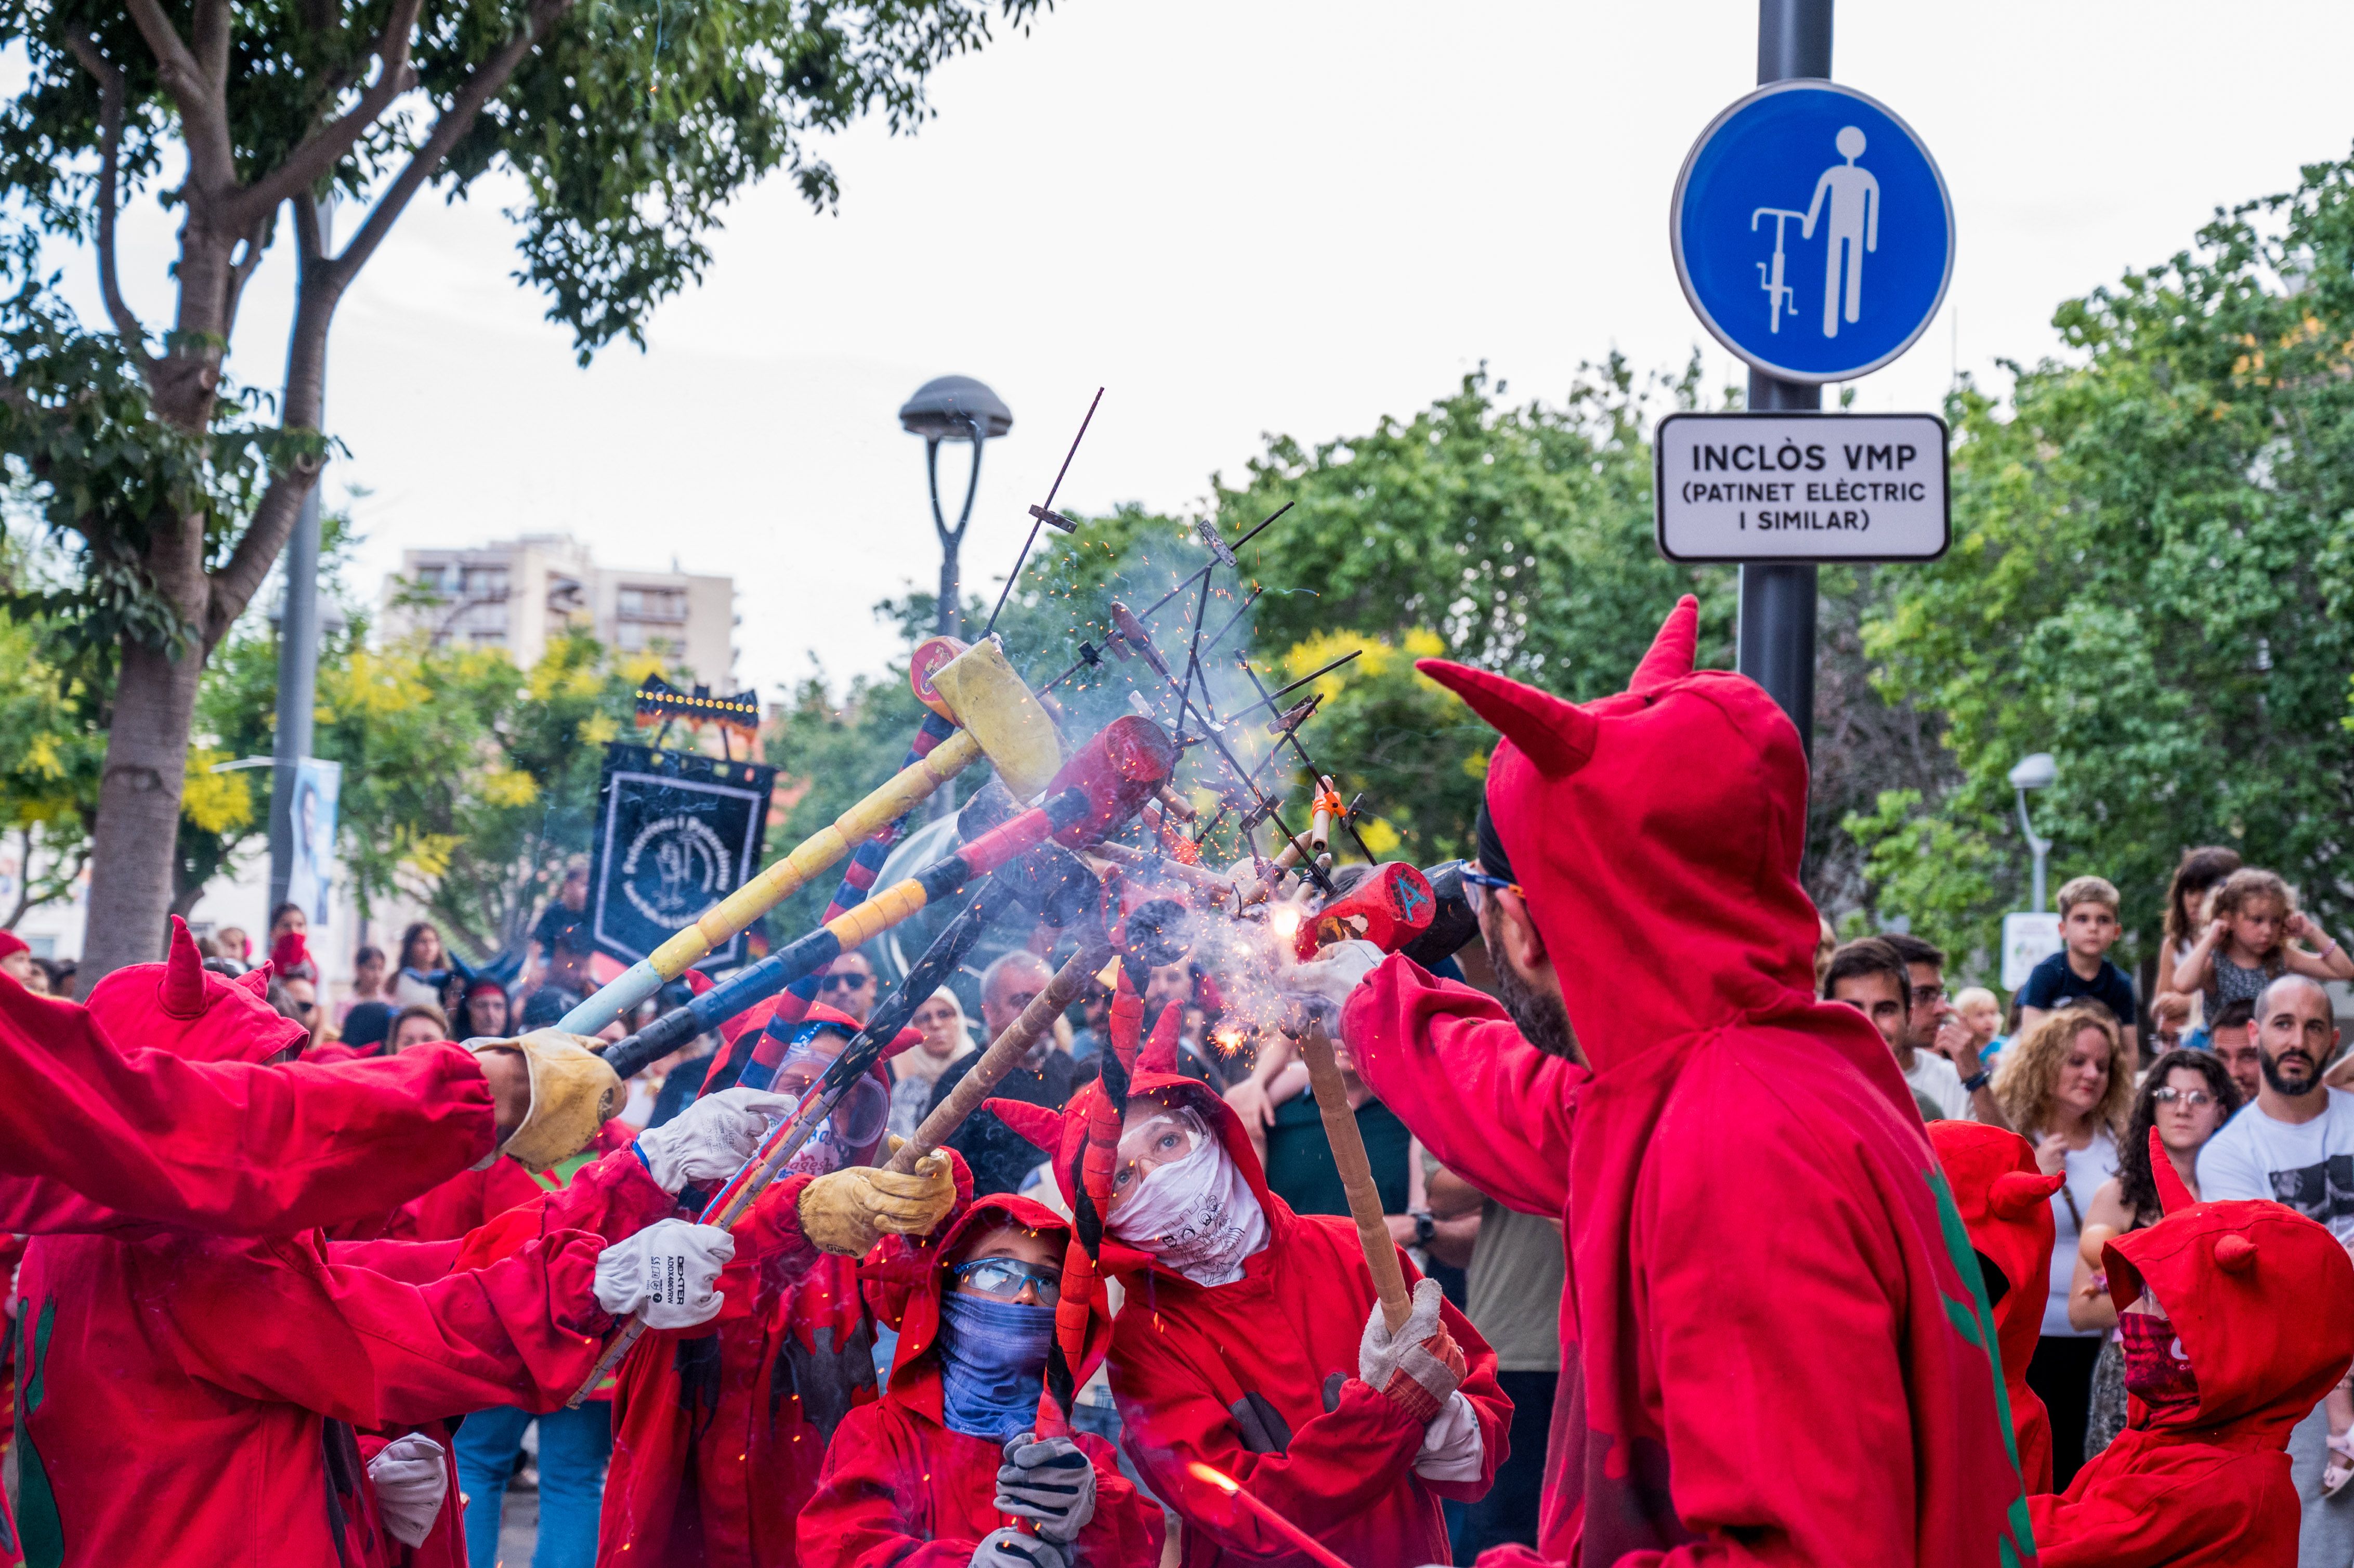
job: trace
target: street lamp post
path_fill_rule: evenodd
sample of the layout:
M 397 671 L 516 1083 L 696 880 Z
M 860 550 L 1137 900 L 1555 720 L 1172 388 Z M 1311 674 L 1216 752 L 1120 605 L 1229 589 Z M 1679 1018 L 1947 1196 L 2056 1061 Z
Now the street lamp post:
M 988 386 L 970 376 L 947 376 L 925 383 L 898 411 L 903 429 L 925 439 L 928 483 L 936 532 L 942 551 L 936 623 L 937 633 L 954 637 L 961 630 L 959 554 L 976 496 L 983 447 L 988 439 L 1007 434 L 1013 420 L 1009 408 Z M 938 471 L 939 448 L 944 441 L 971 443 L 972 462 L 966 493 L 955 528 L 949 527 L 941 503 Z
M 2027 800 L 2028 790 L 2049 788 L 2056 779 L 2056 761 L 2049 752 L 2039 752 L 2026 757 L 2009 771 L 2009 779 L 2016 790 L 2019 816 L 2023 834 L 2032 854 L 2032 912 L 2046 911 L 2047 858 L 2052 841 L 2037 836 L 2031 825 Z

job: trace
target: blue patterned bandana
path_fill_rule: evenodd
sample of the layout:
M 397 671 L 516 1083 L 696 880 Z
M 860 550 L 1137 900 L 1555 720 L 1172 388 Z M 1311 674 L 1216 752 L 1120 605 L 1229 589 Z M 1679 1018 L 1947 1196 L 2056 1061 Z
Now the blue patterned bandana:
M 944 1424 L 953 1432 L 1000 1441 L 1033 1428 L 1044 1387 L 1044 1371 L 1054 1331 L 1054 1308 L 952 1291 L 942 1298 L 941 1355 Z

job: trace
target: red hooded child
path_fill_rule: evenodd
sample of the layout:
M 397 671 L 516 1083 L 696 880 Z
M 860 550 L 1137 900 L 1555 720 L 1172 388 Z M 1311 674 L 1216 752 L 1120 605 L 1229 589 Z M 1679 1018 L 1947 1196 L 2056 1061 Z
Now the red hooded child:
M 2077 1472 L 2065 1494 L 2030 1499 L 2044 1568 L 2292 1568 L 2298 1561 L 2300 1505 L 2285 1448 L 2290 1431 L 2354 1362 L 2354 1262 L 2327 1229 L 2275 1202 L 2192 1202 L 2153 1129 L 2150 1163 L 2166 1216 L 2159 1224 L 2117 1236 L 2104 1246 L 2104 1264 L 2126 1351 L 2127 1428 Z
M 828 1449 L 819 1488 L 801 1512 L 799 1527 L 801 1568 L 966 1568 L 983 1539 L 1007 1522 L 995 1506 L 999 1475 L 1007 1459 L 1002 1441 L 949 1429 L 945 1410 L 940 1340 L 949 1262 L 996 1225 L 1015 1224 L 1051 1239 L 1055 1258 L 1062 1257 L 1070 1231 L 1067 1223 L 1038 1202 L 1009 1195 L 991 1195 L 970 1205 L 931 1244 L 911 1248 L 895 1237 L 865 1261 L 865 1292 L 878 1317 L 900 1333 L 886 1393 L 850 1412 Z M 1077 1433 L 1071 1439 L 1092 1464 L 1096 1478 L 1093 1515 L 1072 1542 L 1076 1558 L 1088 1568 L 1153 1568 L 1161 1555 L 1163 1531 L 1161 1512 L 1121 1476 L 1111 1446 L 1092 1434 Z M 1108 1347 L 1112 1327 L 1101 1291 L 1089 1302 L 1088 1354 L 1076 1375 L 1084 1383 Z
M 1485 781 L 1488 819 L 1556 976 L 1584 1065 L 1538 1053 L 1495 1001 L 1392 956 L 1346 995 L 1341 1024 L 1363 1076 L 1448 1169 L 1511 1208 L 1562 1216 L 1569 1266 L 1560 1318 L 1564 1350 L 1537 1556 L 1585 1563 L 1988 1564 L 2032 1560 L 1989 1319 L 1965 1230 L 1939 1176 L 1913 1100 L 1886 1045 L 1860 1014 L 1811 995 L 1819 916 L 1798 882 L 1808 768 L 1796 728 L 1759 686 L 1733 673 L 1693 671 L 1697 604 L 1682 599 L 1624 694 L 1579 706 L 1503 677 L 1438 661 L 1417 665 L 1502 731 Z
M 620 1366 L 613 1401 L 614 1446 L 600 1512 L 599 1568 L 793 1568 L 797 1516 L 814 1489 L 827 1447 L 844 1415 L 876 1396 L 873 1325 L 859 1289 L 858 1259 L 821 1252 L 801 1231 L 799 1201 L 818 1171 L 810 1169 L 775 1180 L 735 1228 L 736 1254 L 719 1280 L 725 1305 L 711 1324 L 684 1334 L 647 1333 Z M 726 1062 L 741 1035 L 766 1028 L 775 1005 L 766 1002 L 728 1024 L 716 1062 Z M 858 1022 L 822 1003 L 809 1008 L 803 1022 L 854 1036 Z M 871 1139 L 842 1161 L 859 1164 L 883 1139 L 879 1111 Z M 874 1075 L 876 1105 L 887 1112 L 889 1078 L 879 1060 Z M 914 1042 L 908 1030 L 892 1052 Z
M 1154 1495 L 1182 1518 L 1184 1568 L 1306 1561 L 1288 1541 L 1194 1467 L 1214 1468 L 1357 1568 L 1405 1568 L 1448 1560 L 1441 1499 L 1483 1497 L 1506 1453 L 1511 1405 L 1495 1381 L 1495 1352 L 1433 1285 L 1416 1299 L 1450 1338 L 1458 1386 L 1435 1402 L 1398 1370 L 1378 1389 L 1360 1378 L 1378 1298 L 1353 1223 L 1344 1216 L 1299 1215 L 1271 1191 L 1240 1118 L 1204 1084 L 1176 1072 L 1177 1008 L 1166 1008 L 1126 1084 L 1127 1119 L 1149 1133 L 1165 1118 L 1173 1157 L 1178 1132 L 1198 1128 L 1207 1137 L 1182 1159 L 1209 1161 L 1210 1196 L 1178 1227 L 1208 1242 L 1232 1235 L 1221 1251 L 1187 1242 L 1150 1251 L 1119 1237 L 1159 1196 L 1141 1184 L 1113 1205 L 1100 1237 L 1100 1272 L 1126 1288 L 1108 1354 L 1109 1383 L 1122 1420 L 1121 1445 Z M 1060 1141 L 1054 1163 L 1066 1202 L 1085 1215 L 1080 1182 L 1105 1083 L 1084 1086 L 1061 1115 L 992 1102 L 1002 1118 L 1043 1148 Z M 1115 1053 L 1125 1058 L 1140 1030 L 1143 1003 L 1123 971 L 1108 1021 Z M 1423 1283 L 1402 1251 L 1399 1263 L 1410 1287 Z M 1070 1303 L 1076 1270 L 1066 1266 L 1065 1303 Z M 1129 1138 L 1121 1137 L 1119 1158 L 1129 1161 Z
M 330 1244 L 314 1229 L 267 1240 L 233 1240 L 95 1213 L 92 1234 L 41 1235 L 27 1251 L 17 1340 L 22 1541 L 35 1567 L 187 1562 L 345 1565 L 382 1560 L 391 1546 L 377 1526 L 356 1428 L 425 1422 L 493 1403 L 550 1404 L 587 1373 L 610 1325 L 593 1287 L 604 1232 L 618 1239 L 670 1213 L 674 1201 L 626 1153 L 531 1214 L 518 1213 L 463 1242 Z M 263 1062 L 308 1037 L 246 987 L 198 968 L 181 928 L 169 962 L 117 970 L 93 991 L 89 1011 L 102 1033 L 197 1061 Z
M 2015 1132 L 1972 1122 L 1944 1119 L 1928 1124 L 1928 1137 L 1978 1258 L 1992 1310 L 2020 1471 L 2027 1493 L 2049 1492 L 2052 1477 L 2051 1428 L 2046 1407 L 2025 1378 L 2040 1336 L 2056 1229 L 2049 1201 L 2065 1177 L 2039 1171 L 2031 1146 Z

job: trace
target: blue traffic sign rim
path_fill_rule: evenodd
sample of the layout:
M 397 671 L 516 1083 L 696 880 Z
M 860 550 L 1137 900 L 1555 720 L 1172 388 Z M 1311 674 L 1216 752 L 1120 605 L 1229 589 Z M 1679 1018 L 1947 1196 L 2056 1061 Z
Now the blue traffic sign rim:
M 1908 351 L 1934 322 L 1949 290 L 1959 243 L 1951 196 L 1941 168 L 1925 142 L 1904 118 L 1870 94 L 1827 79 L 1797 78 L 1764 84 L 1722 110 L 1690 146 L 1674 185 L 1670 203 L 1670 250 L 1679 282 L 1689 304 L 1710 333 L 1727 350 L 1756 370 L 1779 379 L 1809 386 L 1852 381 L 1882 368 Z M 1715 318 L 1701 300 L 1686 266 L 1682 237 L 1684 194 L 1699 156 L 1727 121 L 1750 105 L 1778 93 L 1795 90 L 1823 90 L 1850 98 L 1884 115 L 1906 135 L 1927 165 L 1944 207 L 1947 239 L 1945 267 L 1934 301 L 1914 329 L 1893 350 L 1865 365 L 1831 374 L 1795 369 L 1772 363 L 1743 346 Z
M 1952 536 L 1951 428 L 1940 415 L 1918 411 L 1874 411 L 1861 418 L 1926 419 L 1937 427 L 1946 475 L 1944 488 L 1943 536 L 1934 554 L 1893 556 L 1870 555 L 1682 555 L 1668 548 L 1665 516 L 1667 429 L 1679 421 L 1712 422 L 1744 420 L 1836 420 L 1860 417 L 1845 409 L 1743 410 L 1682 410 L 1664 416 L 1653 429 L 1654 546 L 1663 559 L 1681 564 L 1699 565 L 1802 563 L 1848 565 L 1893 564 L 1925 564 L 1940 560 L 1951 551 Z

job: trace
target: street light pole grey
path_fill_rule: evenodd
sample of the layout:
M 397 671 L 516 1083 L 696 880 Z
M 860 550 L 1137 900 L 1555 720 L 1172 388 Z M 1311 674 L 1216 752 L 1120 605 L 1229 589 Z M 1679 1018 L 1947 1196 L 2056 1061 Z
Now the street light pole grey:
M 1794 721 L 1807 748 L 1811 751 L 1817 628 L 1817 567 L 1813 562 L 1753 562 L 1740 567 L 1736 663 L 1739 671 L 1757 681 Z M 1794 79 L 1830 78 L 1833 0 L 1759 0 L 1758 84 Z M 1746 407 L 1755 411 L 1820 410 L 1820 387 L 1787 381 L 1751 370 Z
M 942 550 L 935 630 L 939 635 L 957 636 L 961 629 L 959 555 L 976 497 L 983 448 L 987 440 L 1008 433 L 1013 419 L 1009 408 L 988 386 L 971 377 L 949 375 L 926 383 L 898 411 L 903 429 L 925 438 L 928 476 L 937 537 Z M 938 468 L 942 442 L 970 442 L 973 456 L 967 491 L 955 528 L 949 528 L 941 504 Z
M 317 592 L 322 538 L 321 498 L 323 478 L 314 482 L 302 503 L 282 556 L 284 592 L 279 628 L 279 662 L 270 829 L 270 908 L 273 911 L 288 898 L 295 858 L 295 826 L 292 817 L 298 761 L 313 752 L 319 638 Z M 330 237 L 332 201 L 318 204 L 318 243 L 313 253 L 325 255 Z
M 2032 854 L 2032 913 L 2045 912 L 2047 879 L 2047 857 L 2052 841 L 2037 836 L 2031 823 L 2026 792 L 2050 787 L 2056 779 L 2056 761 L 2051 753 L 2034 753 L 2024 758 L 2009 771 L 2009 779 L 2016 790 L 2020 828 Z

